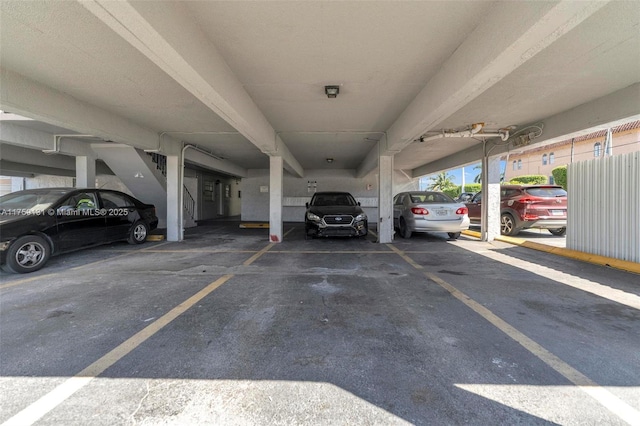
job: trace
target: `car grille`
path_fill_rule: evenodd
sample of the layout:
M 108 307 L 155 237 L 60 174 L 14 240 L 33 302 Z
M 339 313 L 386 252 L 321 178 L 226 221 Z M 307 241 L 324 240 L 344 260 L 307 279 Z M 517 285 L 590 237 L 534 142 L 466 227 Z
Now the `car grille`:
M 333 225 L 348 226 L 352 223 L 353 219 L 353 216 L 349 215 L 326 215 L 323 219 L 327 225 Z

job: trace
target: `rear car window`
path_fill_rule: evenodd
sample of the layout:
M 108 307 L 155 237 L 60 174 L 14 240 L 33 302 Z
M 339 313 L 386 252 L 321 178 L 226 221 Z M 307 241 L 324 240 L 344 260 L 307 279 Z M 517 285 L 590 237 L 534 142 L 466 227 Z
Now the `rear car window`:
M 563 188 L 555 187 L 542 187 L 538 188 L 528 188 L 524 191 L 533 196 L 540 197 L 560 197 L 567 196 L 567 192 Z
M 424 194 L 411 194 L 411 199 L 412 203 L 451 203 L 455 201 L 451 198 L 445 194 L 441 193 L 428 193 Z
M 129 200 L 126 196 L 108 192 L 103 192 L 100 194 L 103 200 L 105 208 L 117 208 L 124 207 L 133 206 L 133 202 Z

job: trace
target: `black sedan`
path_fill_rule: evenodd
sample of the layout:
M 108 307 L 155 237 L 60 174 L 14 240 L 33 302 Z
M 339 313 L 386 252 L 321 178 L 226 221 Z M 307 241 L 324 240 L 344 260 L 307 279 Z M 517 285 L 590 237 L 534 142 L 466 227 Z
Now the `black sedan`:
M 366 236 L 368 232 L 368 220 L 366 215 L 360 205 L 350 193 L 346 192 L 318 192 L 313 195 L 310 203 L 306 204 L 307 210 L 305 216 L 305 236 L 318 237 L 341 236 Z
M 43 267 L 51 256 L 87 247 L 119 241 L 127 241 L 132 244 L 139 244 L 144 242 L 149 231 L 153 230 L 159 225 L 154 206 L 140 201 L 133 197 L 118 191 L 100 189 L 44 188 L 14 192 L 0 197 L 0 265 L 6 272 L 25 273 L 36 271 Z

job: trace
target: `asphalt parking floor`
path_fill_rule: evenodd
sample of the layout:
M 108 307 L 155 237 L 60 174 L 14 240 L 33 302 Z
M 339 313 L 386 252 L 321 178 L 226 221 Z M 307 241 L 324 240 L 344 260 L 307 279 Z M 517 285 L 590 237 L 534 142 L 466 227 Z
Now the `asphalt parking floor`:
M 388 244 L 376 244 L 374 231 L 366 239 L 304 239 L 303 224 L 286 224 L 283 243 L 268 243 L 268 229 L 239 229 L 236 222 L 219 222 L 189 230 L 183 243 L 157 242 L 136 246 L 114 244 L 53 258 L 44 270 L 28 275 L 0 274 L 0 423 L 21 425 L 292 424 L 576 424 L 640 424 L 640 276 L 499 242 L 483 243 L 467 236 L 450 242 L 444 234 L 426 234 Z

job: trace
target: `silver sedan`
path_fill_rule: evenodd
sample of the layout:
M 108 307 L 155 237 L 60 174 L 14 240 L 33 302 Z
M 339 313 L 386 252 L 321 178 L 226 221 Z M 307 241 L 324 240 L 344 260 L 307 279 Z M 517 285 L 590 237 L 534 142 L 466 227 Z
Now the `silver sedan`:
M 451 239 L 457 239 L 463 230 L 468 230 L 470 222 L 467 207 L 462 203 L 457 202 L 447 195 L 441 192 L 431 191 L 413 191 L 398 193 L 394 198 L 394 226 L 403 238 L 410 238 L 413 232 L 446 232 Z

